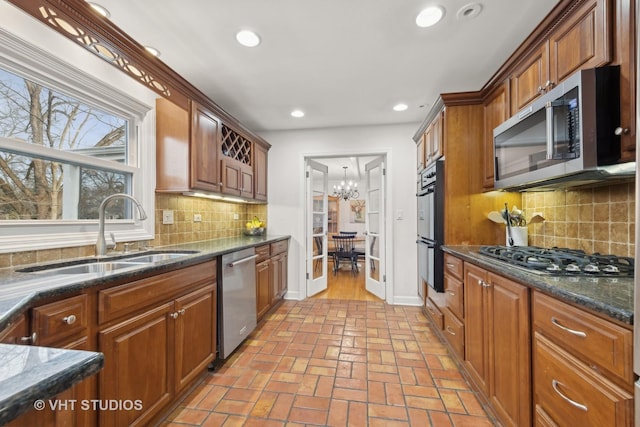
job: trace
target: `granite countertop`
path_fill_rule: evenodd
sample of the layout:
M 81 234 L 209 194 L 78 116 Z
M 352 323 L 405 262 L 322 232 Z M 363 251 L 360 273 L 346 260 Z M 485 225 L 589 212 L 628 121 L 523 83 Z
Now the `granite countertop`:
M 0 344 L 0 424 L 1 426 L 33 408 L 41 410 L 45 407 L 50 407 L 49 399 L 102 369 L 104 361 L 102 353 L 75 350 L 57 349 L 42 347 Z
M 443 251 L 525 285 L 552 295 L 561 300 L 581 306 L 626 324 L 633 325 L 634 297 L 634 279 L 621 277 L 556 276 L 532 273 L 522 269 L 480 254 L 478 250 L 480 246 L 442 246 Z
M 291 236 L 244 236 L 154 248 L 148 251 L 125 254 L 112 254 L 99 261 L 119 259 L 153 253 L 182 251 L 188 253 L 183 257 L 130 267 L 107 273 L 91 273 L 54 275 L 41 270 L 36 272 L 23 272 L 17 271 L 31 267 L 37 269 L 42 266 L 21 266 L 15 269 L 10 268 L 0 269 L 0 332 L 19 316 L 45 298 L 60 296 L 80 290 L 106 284 L 112 281 L 126 279 L 134 280 L 138 277 L 154 272 L 161 273 L 172 269 L 204 262 L 224 254 L 289 238 Z M 48 406 L 48 399 L 65 390 L 81 380 L 98 372 L 103 367 L 104 357 L 102 353 L 21 345 L 0 344 L 0 426 L 34 407 L 34 401 L 41 400 Z M 55 264 L 70 265 L 81 263 L 87 258 L 62 261 Z

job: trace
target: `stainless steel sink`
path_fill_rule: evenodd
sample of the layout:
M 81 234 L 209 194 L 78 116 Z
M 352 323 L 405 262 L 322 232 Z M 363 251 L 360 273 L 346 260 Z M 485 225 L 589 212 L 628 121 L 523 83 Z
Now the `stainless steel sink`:
M 130 258 L 126 258 L 126 261 L 136 262 L 151 263 L 159 262 L 161 261 L 172 260 L 184 257 L 192 253 L 154 253 L 156 254 L 151 254 L 132 257 Z
M 108 273 L 126 268 L 143 266 L 149 263 L 137 262 L 111 261 L 113 262 L 102 262 L 83 264 L 39 270 L 40 273 L 55 274 L 77 274 L 100 273 Z

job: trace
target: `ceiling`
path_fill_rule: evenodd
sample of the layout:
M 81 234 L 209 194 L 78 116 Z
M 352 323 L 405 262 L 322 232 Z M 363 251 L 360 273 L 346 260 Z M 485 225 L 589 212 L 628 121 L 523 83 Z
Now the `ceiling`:
M 161 52 L 161 59 L 248 128 L 258 133 L 275 130 L 421 122 L 440 93 L 479 90 L 559 0 L 479 0 L 483 11 L 475 18 L 459 19 L 455 14 L 472 0 L 189 0 L 159 2 L 155 0 L 94 0 L 109 10 L 112 21 L 141 44 L 153 46 Z M 418 28 L 414 19 L 422 8 L 437 2 L 446 9 L 444 19 L 432 28 Z M 257 48 L 242 47 L 235 40 L 235 33 L 242 29 L 252 29 L 260 35 L 262 42 Z M 299 108 L 305 112 L 304 118 L 292 118 L 289 112 Z M 392 107 L 401 101 L 409 107 L 403 112 L 392 111 Z

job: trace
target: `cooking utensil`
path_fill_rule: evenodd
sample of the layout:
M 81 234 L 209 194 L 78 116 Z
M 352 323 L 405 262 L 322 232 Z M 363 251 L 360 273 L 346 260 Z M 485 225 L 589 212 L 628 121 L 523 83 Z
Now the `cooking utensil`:
M 500 212 L 496 211 L 492 211 L 488 213 L 488 219 L 489 219 L 494 222 L 500 224 L 505 224 L 506 222 L 503 216 Z
M 506 201 L 505 204 L 505 209 L 503 212 L 503 218 L 505 219 L 507 226 L 508 243 L 509 247 L 514 245 L 514 241 L 512 236 L 511 221 L 509 215 L 508 207 L 508 203 Z

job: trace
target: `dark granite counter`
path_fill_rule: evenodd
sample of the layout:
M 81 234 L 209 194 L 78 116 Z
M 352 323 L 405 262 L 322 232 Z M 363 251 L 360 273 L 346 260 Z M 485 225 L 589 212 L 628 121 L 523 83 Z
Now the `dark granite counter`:
M 187 252 L 184 257 L 133 266 L 108 272 L 73 274 L 54 274 L 42 269 L 41 265 L 24 266 L 14 269 L 0 269 L 0 333 L 14 320 L 43 299 L 55 296 L 63 297 L 67 294 L 92 287 L 104 285 L 114 281 L 131 280 L 154 273 L 161 273 L 171 270 L 208 261 L 224 254 L 289 238 L 290 236 L 250 236 L 220 239 L 154 248 L 148 251 L 123 254 L 110 254 L 99 261 L 127 260 L 126 258 L 152 253 L 175 252 Z M 45 400 L 67 389 L 76 383 L 100 370 L 104 362 L 102 353 L 31 346 L 0 344 L 0 426 L 32 408 L 36 400 Z M 85 262 L 87 258 L 66 260 L 54 264 L 58 266 L 71 266 Z M 20 272 L 26 268 L 33 272 Z
M 0 425 L 3 425 L 35 407 L 37 411 L 49 406 L 49 399 L 102 369 L 104 361 L 102 353 L 74 350 L 56 349 L 41 347 L 0 344 Z
M 150 253 L 159 253 L 171 251 L 191 252 L 178 259 L 161 261 L 150 264 L 134 266 L 105 273 L 65 274 L 50 274 L 45 271 L 31 272 L 19 272 L 30 266 L 21 266 L 16 269 L 6 268 L 0 270 L 0 331 L 6 328 L 9 323 L 23 313 L 27 309 L 43 299 L 56 296 L 60 296 L 88 288 L 107 284 L 112 281 L 126 279 L 135 280 L 139 277 L 155 272 L 160 273 L 173 269 L 204 262 L 225 254 L 239 250 L 281 240 L 287 239 L 291 236 L 244 236 L 240 237 L 219 239 L 153 248 L 149 251 L 124 254 L 112 254 L 99 260 L 125 260 L 129 257 Z M 70 265 L 87 260 L 81 258 L 55 263 L 57 265 Z M 30 267 L 39 268 L 43 266 L 35 266 Z
M 633 324 L 634 292 L 634 278 L 607 277 L 557 276 L 533 273 L 483 255 L 478 252 L 479 246 L 441 246 L 444 251 L 464 260 L 518 282 L 556 297 L 561 300 L 581 306 L 629 325 Z

